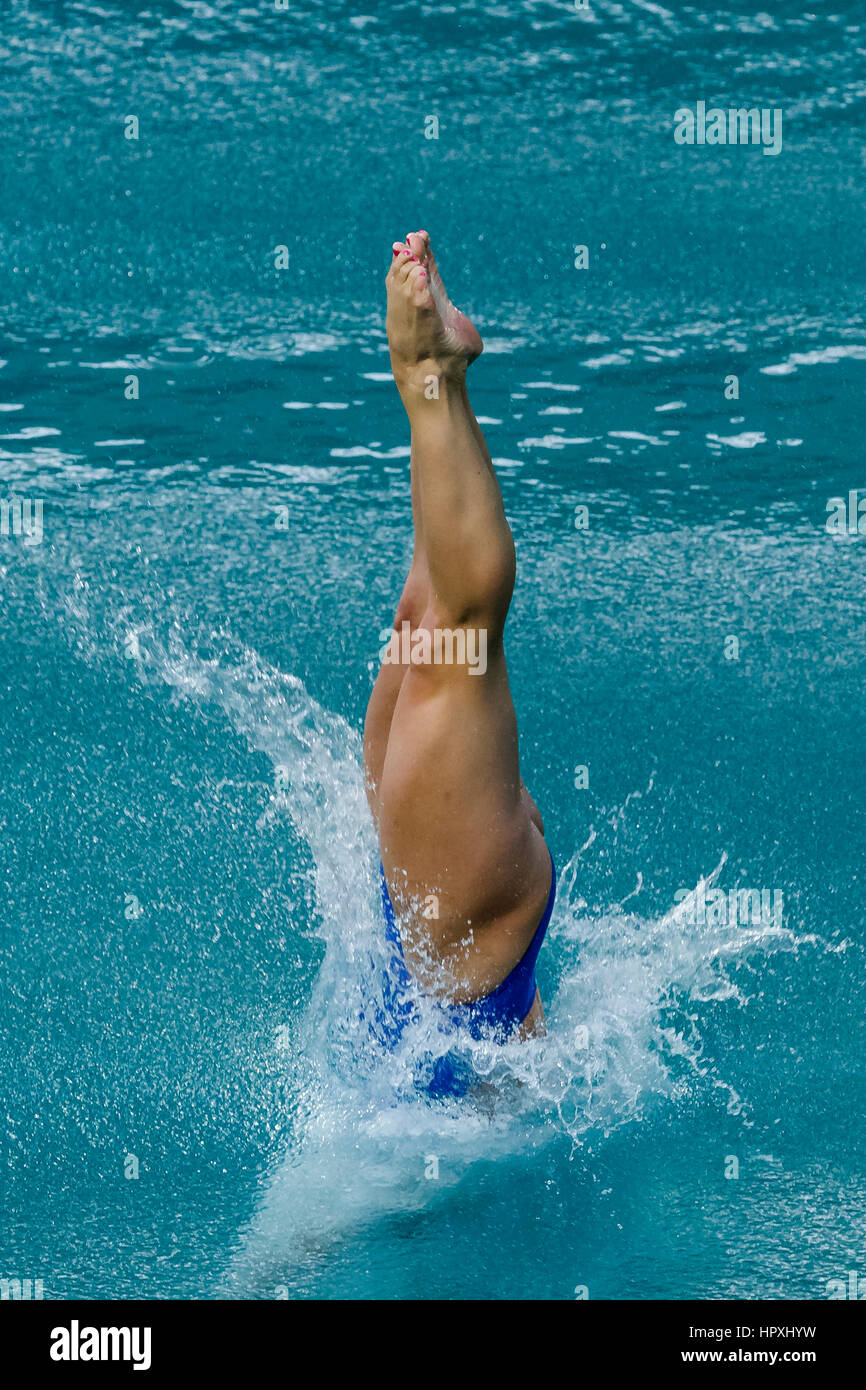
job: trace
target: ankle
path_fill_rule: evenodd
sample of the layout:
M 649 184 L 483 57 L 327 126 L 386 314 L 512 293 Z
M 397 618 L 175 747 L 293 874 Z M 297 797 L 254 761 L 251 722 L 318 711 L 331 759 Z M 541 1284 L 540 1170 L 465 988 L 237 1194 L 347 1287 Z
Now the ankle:
M 411 364 L 391 362 L 396 385 L 403 399 L 434 401 L 465 388 L 466 361 L 460 357 L 446 358 L 434 358 L 430 357 Z

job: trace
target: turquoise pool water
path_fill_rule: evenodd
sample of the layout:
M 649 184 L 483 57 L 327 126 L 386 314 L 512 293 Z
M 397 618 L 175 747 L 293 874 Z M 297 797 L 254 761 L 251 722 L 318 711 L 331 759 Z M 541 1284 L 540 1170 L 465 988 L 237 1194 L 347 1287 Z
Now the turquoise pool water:
M 3 1072 L 1 1277 L 43 1279 L 45 1297 L 825 1298 L 864 1255 L 863 758 L 865 536 L 827 533 L 828 503 L 864 481 L 864 24 L 853 0 L 805 11 L 626 3 L 427 6 L 156 4 L 135 11 L 104 3 L 6 6 L 0 29 L 7 98 L 0 161 L 0 499 L 42 501 L 42 534 L 1 536 L 0 1057 Z M 486 337 L 471 392 L 498 470 L 519 556 L 508 646 L 526 782 L 542 809 L 562 884 L 538 974 L 551 1029 L 543 1042 L 473 1058 L 492 1086 L 479 1101 L 432 1105 L 405 1086 L 412 1056 L 377 1061 L 356 1022 L 361 978 L 380 948 L 375 845 L 361 790 L 360 731 L 380 643 L 401 587 L 411 546 L 405 421 L 388 375 L 382 296 L 390 240 L 419 225 L 431 231 L 450 290 Z M 675 109 L 701 101 L 784 110 L 783 150 L 678 147 L 671 136 Z

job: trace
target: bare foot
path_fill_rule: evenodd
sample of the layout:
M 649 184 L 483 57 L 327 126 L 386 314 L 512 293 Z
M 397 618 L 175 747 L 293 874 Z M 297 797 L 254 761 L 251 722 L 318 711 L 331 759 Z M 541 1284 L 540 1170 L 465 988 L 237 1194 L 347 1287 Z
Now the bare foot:
M 425 368 L 447 378 L 462 377 L 466 368 L 484 350 L 481 337 L 468 318 L 453 306 L 445 290 L 425 230 L 408 235 L 405 243 L 394 242 L 392 264 L 387 277 L 388 304 L 386 322 L 393 371 L 399 387 Z

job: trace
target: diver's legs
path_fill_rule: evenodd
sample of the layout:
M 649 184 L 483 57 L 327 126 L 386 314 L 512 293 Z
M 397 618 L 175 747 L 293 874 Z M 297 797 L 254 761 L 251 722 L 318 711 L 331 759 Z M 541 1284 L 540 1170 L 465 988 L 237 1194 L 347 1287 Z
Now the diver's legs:
M 515 550 L 495 474 L 466 392 L 465 368 L 481 349 L 479 334 L 447 301 L 424 234 L 417 234 L 395 257 L 388 278 L 388 330 L 394 376 L 411 424 L 413 466 L 429 582 L 429 602 L 415 625 L 434 637 L 436 632 L 462 635 L 485 660 L 473 663 L 424 660 L 402 671 L 393 704 L 384 760 L 377 788 L 380 846 L 390 892 L 406 927 L 405 945 L 410 963 L 422 982 L 433 950 L 438 965 L 450 966 L 455 999 L 487 993 L 515 966 L 533 935 L 550 888 L 550 860 L 533 806 L 520 780 L 516 721 L 501 638 L 515 578 Z

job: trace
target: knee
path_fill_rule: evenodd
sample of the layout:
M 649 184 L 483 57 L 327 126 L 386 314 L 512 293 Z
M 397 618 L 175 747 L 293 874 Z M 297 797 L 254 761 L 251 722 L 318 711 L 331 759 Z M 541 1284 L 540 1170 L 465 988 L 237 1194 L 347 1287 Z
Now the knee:
M 445 595 L 435 595 L 431 601 L 438 625 L 484 628 L 494 637 L 501 635 L 510 605 L 515 581 L 515 558 L 513 545 L 494 556 L 482 556 L 473 564 L 467 567 L 461 584 Z
M 429 579 L 419 571 L 412 570 L 408 576 L 394 615 L 393 626 L 395 630 L 400 631 L 403 622 L 408 622 L 413 629 L 419 626 L 430 605 L 430 594 Z
M 403 622 L 408 622 L 413 630 L 418 626 L 424 611 L 416 600 L 404 593 L 399 600 L 393 619 L 393 629 L 397 632 L 401 631 Z

